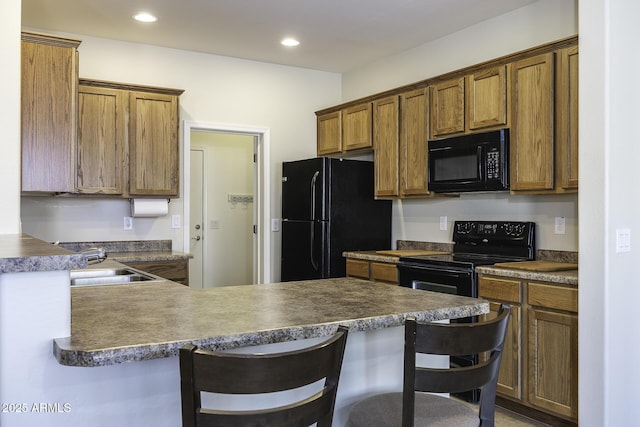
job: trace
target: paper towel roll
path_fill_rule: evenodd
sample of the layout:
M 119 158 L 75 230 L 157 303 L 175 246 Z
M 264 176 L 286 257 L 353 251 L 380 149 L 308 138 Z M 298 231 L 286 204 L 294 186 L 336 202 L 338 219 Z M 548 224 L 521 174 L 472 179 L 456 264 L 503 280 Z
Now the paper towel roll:
M 135 199 L 131 199 L 131 217 L 155 217 L 167 215 L 168 211 L 168 199 Z

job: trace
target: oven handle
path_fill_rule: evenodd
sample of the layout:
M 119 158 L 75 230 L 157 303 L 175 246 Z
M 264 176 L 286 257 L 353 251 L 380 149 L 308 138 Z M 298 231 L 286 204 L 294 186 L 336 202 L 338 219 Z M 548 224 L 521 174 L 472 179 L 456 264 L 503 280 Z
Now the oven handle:
M 458 288 L 454 285 L 448 285 L 431 282 L 418 280 L 413 280 L 411 284 L 413 289 L 424 290 L 455 295 L 459 294 L 457 293 Z
M 472 269 L 456 269 L 449 267 L 441 266 L 435 266 L 431 265 L 427 267 L 423 266 L 410 265 L 404 264 L 397 264 L 397 268 L 399 269 L 418 270 L 422 273 L 430 271 L 434 271 L 439 273 L 443 273 L 455 275 L 468 275 L 472 273 Z

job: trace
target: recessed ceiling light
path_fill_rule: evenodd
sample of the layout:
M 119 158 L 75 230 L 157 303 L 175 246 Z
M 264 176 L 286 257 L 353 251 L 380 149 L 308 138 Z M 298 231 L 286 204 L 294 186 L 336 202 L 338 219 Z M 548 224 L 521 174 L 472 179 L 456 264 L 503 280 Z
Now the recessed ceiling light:
M 145 12 L 141 12 L 133 16 L 135 20 L 142 22 L 153 22 L 157 21 L 157 18 L 149 13 Z
M 289 47 L 294 47 L 299 45 L 300 43 L 299 41 L 293 38 L 286 38 L 281 41 L 282 46 L 283 45 Z

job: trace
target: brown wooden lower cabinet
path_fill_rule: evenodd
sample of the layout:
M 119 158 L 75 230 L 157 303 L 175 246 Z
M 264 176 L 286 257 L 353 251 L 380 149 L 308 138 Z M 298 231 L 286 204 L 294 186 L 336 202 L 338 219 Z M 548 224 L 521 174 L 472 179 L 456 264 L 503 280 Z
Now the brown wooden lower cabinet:
M 523 405 L 528 408 L 566 420 L 572 423 L 577 423 L 578 411 L 578 326 L 577 289 L 559 284 L 479 275 L 479 296 L 490 301 L 492 316 L 498 310 L 500 303 L 509 303 L 512 307 L 512 315 L 507 333 L 497 390 L 499 397 Z
M 397 285 L 398 284 L 397 269 L 396 264 L 356 259 L 347 258 L 346 263 L 346 275 L 349 277 L 355 277 L 380 282 Z
M 187 286 L 189 285 L 188 274 L 189 276 L 188 264 L 188 260 L 177 260 L 173 261 L 161 261 L 127 262 L 126 265 L 139 270 L 144 271 Z

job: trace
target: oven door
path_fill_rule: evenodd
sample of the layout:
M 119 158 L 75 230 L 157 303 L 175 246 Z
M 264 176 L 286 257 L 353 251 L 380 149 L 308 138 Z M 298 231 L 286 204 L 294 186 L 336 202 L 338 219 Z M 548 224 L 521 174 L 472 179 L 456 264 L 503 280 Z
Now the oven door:
M 472 268 L 468 268 L 451 266 L 406 264 L 401 262 L 397 265 L 399 281 L 400 286 L 412 288 L 472 297 L 477 297 L 477 287 L 475 274 Z
M 417 265 L 409 263 L 399 262 L 397 266 L 400 286 L 416 289 L 473 297 L 478 297 L 476 274 L 472 267 L 462 267 L 438 265 Z M 449 359 L 451 366 L 460 367 L 478 364 L 478 354 L 453 356 Z M 475 403 L 479 402 L 480 389 L 453 394 L 469 402 Z M 458 319 L 452 319 L 451 323 L 472 323 L 477 322 L 477 316 Z

